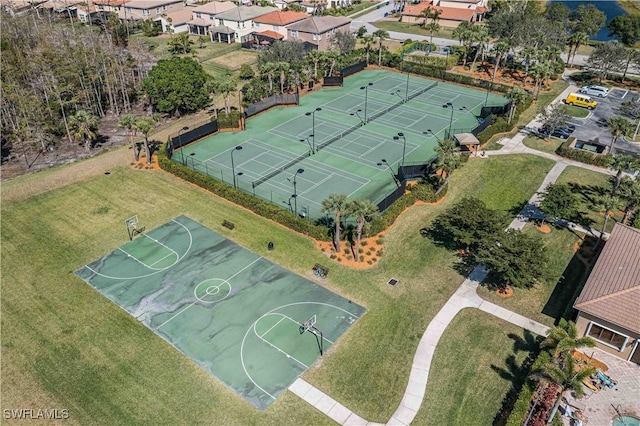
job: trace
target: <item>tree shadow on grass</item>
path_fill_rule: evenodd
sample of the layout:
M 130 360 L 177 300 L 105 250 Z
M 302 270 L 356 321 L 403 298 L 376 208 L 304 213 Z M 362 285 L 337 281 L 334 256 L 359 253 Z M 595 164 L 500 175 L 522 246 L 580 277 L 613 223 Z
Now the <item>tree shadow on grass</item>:
M 506 358 L 505 363 L 506 367 L 497 366 L 492 364 L 490 368 L 494 371 L 503 379 L 511 382 L 511 388 L 503 398 L 501 407 L 495 416 L 492 424 L 495 426 L 501 426 L 506 424 L 507 420 L 530 373 L 531 367 L 540 350 L 539 345 L 542 340 L 542 336 L 537 336 L 525 329 L 523 338 L 517 334 L 509 333 L 507 336 L 513 340 L 513 350 L 516 354 L 511 354 Z M 520 352 L 528 352 L 528 356 L 519 365 L 515 355 Z

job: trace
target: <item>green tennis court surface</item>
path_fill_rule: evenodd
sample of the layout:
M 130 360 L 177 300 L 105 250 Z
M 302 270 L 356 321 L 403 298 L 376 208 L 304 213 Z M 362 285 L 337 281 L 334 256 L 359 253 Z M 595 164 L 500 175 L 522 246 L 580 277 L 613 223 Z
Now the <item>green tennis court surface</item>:
M 77 270 L 77 275 L 259 409 L 265 409 L 300 375 L 320 357 L 320 342 L 325 352 L 364 312 L 364 308 L 243 248 L 185 216 L 180 216 L 161 226 L 140 236 L 101 258 Z M 317 316 L 316 329 L 301 333 L 301 326 L 313 315 Z
M 392 176 L 401 164 L 425 163 L 434 156 L 434 148 L 450 127 L 453 133 L 469 132 L 478 125 L 482 106 L 506 105 L 507 98 L 481 91 L 410 75 L 383 70 L 361 72 L 345 79 L 343 88 L 325 88 L 301 98 L 299 106 L 272 109 L 247 120 L 245 131 L 216 134 L 176 152 L 173 159 L 231 185 L 235 182 L 238 188 L 285 208 L 295 209 L 314 219 L 324 218 L 320 204 L 331 193 L 347 194 L 350 199 L 369 199 L 377 204 L 397 188 Z M 292 178 L 300 168 L 305 171 L 296 176 L 295 189 Z M 442 108 L 450 102 L 453 108 Z M 393 138 L 403 132 L 404 138 Z

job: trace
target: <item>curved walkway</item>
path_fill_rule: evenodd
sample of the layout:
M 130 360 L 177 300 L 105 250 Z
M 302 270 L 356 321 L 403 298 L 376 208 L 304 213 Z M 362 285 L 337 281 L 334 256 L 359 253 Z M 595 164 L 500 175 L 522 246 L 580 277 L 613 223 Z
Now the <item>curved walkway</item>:
M 476 292 L 477 287 L 487 277 L 487 271 L 481 266 L 477 266 L 431 321 L 421 339 L 415 353 L 406 390 L 399 406 L 386 424 L 392 426 L 407 426 L 413 421 L 422 403 L 425 393 L 432 359 L 437 345 L 447 326 L 463 308 L 476 308 L 537 334 L 546 335 L 549 327 L 482 299 Z M 526 147 L 523 143 L 526 132 L 522 131 L 512 138 L 506 140 L 502 149 L 498 151 L 487 151 L 488 156 L 515 154 L 531 154 L 548 158 L 557 162 L 545 177 L 539 188 L 526 205 L 508 227 L 512 229 L 522 229 L 528 220 L 542 215 L 538 208 L 540 200 L 539 194 L 550 184 L 555 182 L 567 166 L 575 166 L 606 174 L 613 175 L 613 171 L 567 159 L 554 154 L 542 152 Z M 341 425 L 378 425 L 364 419 L 321 391 L 299 377 L 288 389 Z M 558 223 L 574 230 L 599 236 L 599 232 L 589 228 L 584 228 L 572 223 L 564 221 Z M 567 91 L 576 90 L 570 86 Z M 556 101 L 563 98 L 564 92 Z

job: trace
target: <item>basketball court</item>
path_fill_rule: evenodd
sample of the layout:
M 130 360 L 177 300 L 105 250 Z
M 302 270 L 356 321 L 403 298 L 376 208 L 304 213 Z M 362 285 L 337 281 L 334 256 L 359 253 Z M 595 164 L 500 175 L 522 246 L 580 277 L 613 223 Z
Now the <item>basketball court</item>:
M 129 232 L 132 240 L 101 258 L 77 270 L 77 275 L 257 408 L 265 409 L 338 340 L 364 312 L 364 308 L 243 248 L 185 216 L 180 216 L 157 228 L 146 232 Z

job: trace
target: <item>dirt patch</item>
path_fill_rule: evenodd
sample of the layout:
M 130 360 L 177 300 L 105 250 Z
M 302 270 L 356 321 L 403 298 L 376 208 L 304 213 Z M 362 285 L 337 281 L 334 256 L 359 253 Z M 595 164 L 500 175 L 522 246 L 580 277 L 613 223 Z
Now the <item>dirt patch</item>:
M 383 233 L 376 236 L 362 239 L 360 247 L 360 261 L 356 261 L 355 257 L 355 245 L 348 241 L 341 242 L 341 252 L 337 253 L 332 242 L 316 241 L 316 246 L 321 252 L 334 261 L 346 266 L 353 268 L 360 269 L 368 268 L 376 265 L 384 253 L 383 238 Z
M 552 231 L 551 227 L 547 224 L 544 224 L 540 225 L 535 225 L 536 229 L 540 232 L 546 234 L 548 234 L 552 232 Z
M 505 287 L 507 288 L 499 288 L 496 290 L 496 294 L 498 297 L 505 298 L 509 298 L 513 296 L 514 292 L 513 288 L 510 286 Z

